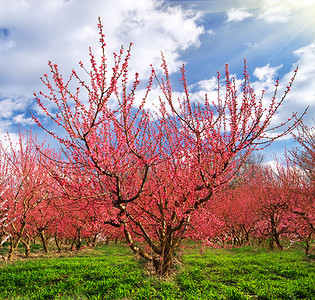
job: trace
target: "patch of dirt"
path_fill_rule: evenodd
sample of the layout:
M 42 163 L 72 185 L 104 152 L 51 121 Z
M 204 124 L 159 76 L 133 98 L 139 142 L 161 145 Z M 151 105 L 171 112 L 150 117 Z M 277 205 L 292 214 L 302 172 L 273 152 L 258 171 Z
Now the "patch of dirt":
M 29 256 L 27 258 L 23 252 L 16 252 L 13 257 L 12 261 L 7 261 L 4 256 L 3 258 L 2 256 L 2 262 L 0 259 L 0 268 L 3 263 L 13 263 L 16 261 L 30 260 L 34 259 L 47 258 L 68 257 L 82 256 L 86 253 L 90 253 L 94 251 L 94 249 L 92 248 L 87 248 L 76 251 L 78 250 L 70 251 L 65 251 L 59 252 L 56 250 L 52 250 L 48 253 L 46 253 L 42 251 L 31 252 Z

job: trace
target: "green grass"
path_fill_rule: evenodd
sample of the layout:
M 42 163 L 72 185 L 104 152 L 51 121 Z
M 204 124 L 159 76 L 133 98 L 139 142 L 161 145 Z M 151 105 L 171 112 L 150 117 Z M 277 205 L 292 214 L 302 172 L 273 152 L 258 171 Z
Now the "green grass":
M 94 250 L 79 252 L 76 257 L 39 258 L 0 264 L 0 299 L 315 299 L 315 279 L 314 261 L 306 257 L 302 251 L 271 252 L 263 249 L 244 248 L 228 250 L 208 249 L 201 255 L 198 248 L 187 248 L 182 258 L 183 264 L 178 267 L 177 274 L 171 278 L 165 279 L 160 279 L 150 276 L 143 261 L 134 257 L 128 248 L 122 245 L 101 246 Z

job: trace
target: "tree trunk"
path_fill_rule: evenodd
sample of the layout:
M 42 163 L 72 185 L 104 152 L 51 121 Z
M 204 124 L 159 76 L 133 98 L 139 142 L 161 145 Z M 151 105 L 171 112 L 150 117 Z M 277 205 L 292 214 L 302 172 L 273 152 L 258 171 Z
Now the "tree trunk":
M 75 250 L 74 249 L 74 245 L 76 240 L 74 239 L 73 239 L 69 249 L 71 251 Z
M 270 236 L 269 243 L 269 248 L 270 250 L 274 250 L 275 246 L 274 248 L 274 240 L 273 235 L 271 238 Z
M 170 251 L 166 253 L 159 259 L 159 258 L 153 260 L 153 267 L 154 265 L 156 275 L 163 276 L 161 277 L 166 277 L 170 275 L 170 272 L 173 265 L 173 255 L 172 251 Z
M 279 234 L 277 230 L 276 223 L 274 219 L 274 216 L 271 216 L 270 220 L 271 222 L 271 233 L 273 242 L 275 242 L 279 250 L 283 250 L 283 248 L 280 242 L 280 239 Z
M 310 254 L 310 249 L 311 241 L 312 233 L 310 233 L 306 239 L 305 242 L 305 254 L 308 255 Z
M 124 226 L 124 231 L 125 237 L 128 243 L 130 248 L 134 253 L 139 255 L 148 261 L 152 262 L 155 270 L 155 274 L 160 276 L 165 277 L 169 276 L 174 262 L 174 253 L 179 245 L 184 232 L 187 226 L 184 224 L 188 224 L 189 218 L 181 219 L 180 223 L 174 226 L 164 223 L 158 231 L 158 240 L 156 241 L 150 238 L 146 231 L 143 227 L 142 223 L 136 221 L 136 223 L 142 231 L 147 243 L 150 247 L 149 250 L 142 246 L 137 244 L 133 240 L 130 232 L 126 226 Z M 179 231 L 181 229 L 181 234 L 174 238 L 174 233 Z M 176 218 L 175 212 L 172 217 L 172 221 L 174 222 Z
M 161 240 L 161 254 L 157 257 L 153 258 L 153 264 L 155 269 L 156 275 L 163 276 L 161 277 L 166 277 L 170 275 L 171 269 L 174 263 L 174 256 L 173 258 L 174 252 L 178 241 L 174 240 L 174 239 L 172 230 L 170 226 L 168 226 L 166 232 L 165 236 Z
M 45 253 L 49 253 L 48 243 L 48 239 L 45 236 L 44 230 L 39 230 L 40 237 L 42 242 L 43 248 Z
M 82 241 L 81 235 L 79 230 L 78 232 L 76 246 L 76 250 L 78 251 L 81 249 Z
M 15 252 L 18 247 L 19 244 L 21 240 L 21 236 L 20 238 L 19 236 L 15 242 L 13 237 L 11 237 L 10 240 L 10 246 L 9 251 L 7 256 L 7 260 L 10 261 L 11 261 Z
M 275 242 L 279 250 L 283 250 L 283 248 L 280 242 L 279 236 L 277 233 L 274 237 Z
M 55 235 L 55 239 L 54 237 L 55 241 L 55 243 L 58 249 L 58 253 L 62 252 L 61 251 L 61 243 L 58 239 L 57 235 Z
M 98 234 L 95 234 L 92 239 L 92 247 L 94 248 L 96 246 L 97 242 L 97 238 Z
M 82 241 L 80 236 L 79 236 L 77 241 L 76 244 L 76 250 L 79 251 L 81 249 Z
M 21 242 L 25 248 L 25 254 L 26 258 L 28 258 L 31 252 L 30 246 L 31 244 L 31 240 L 28 236 L 26 239 L 27 240 L 21 239 Z
M 24 221 L 22 221 L 21 228 L 19 231 L 19 233 L 17 235 L 17 239 L 14 243 L 14 239 L 12 235 L 10 238 L 10 242 L 11 241 L 9 250 L 7 258 L 8 261 L 11 261 L 14 254 L 14 253 L 18 247 L 19 243 L 21 242 L 22 236 L 23 233 L 26 225 L 26 222 Z M 16 228 L 14 227 L 13 227 L 14 229 Z

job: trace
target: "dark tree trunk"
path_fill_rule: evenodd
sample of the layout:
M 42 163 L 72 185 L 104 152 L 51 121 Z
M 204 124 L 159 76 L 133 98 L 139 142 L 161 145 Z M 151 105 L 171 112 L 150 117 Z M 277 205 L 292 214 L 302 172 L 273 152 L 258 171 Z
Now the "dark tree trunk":
M 310 249 L 311 241 L 312 233 L 310 233 L 305 241 L 305 254 L 308 255 L 310 254 Z
M 158 275 L 164 277 L 169 276 L 170 274 L 171 269 L 173 265 L 174 260 L 173 259 L 173 255 L 172 251 L 169 251 L 163 254 L 160 259 L 154 259 L 153 262 L 154 267 L 156 275 Z
M 275 246 L 274 245 L 274 239 L 272 236 L 269 240 L 269 248 L 270 250 L 274 250 Z
M 48 242 L 48 238 L 45 237 L 45 235 L 44 230 L 39 230 L 40 237 L 42 242 L 43 248 L 45 253 L 49 253 Z
M 7 260 L 10 261 L 11 261 L 15 252 L 18 247 L 18 246 L 21 241 L 21 237 L 18 237 L 16 241 L 12 236 L 10 239 L 10 246 L 9 251 L 7 256 Z
M 16 241 L 12 235 L 10 238 L 10 246 L 7 258 L 8 261 L 11 261 L 14 254 L 14 253 L 18 247 L 18 246 L 21 241 L 22 237 L 26 224 L 26 222 L 24 221 L 22 221 L 21 228 L 19 231 Z
M 76 245 L 76 249 L 77 251 L 81 249 L 82 243 L 82 239 L 80 233 L 78 233 Z
M 54 238 L 55 241 L 56 247 L 57 245 L 58 253 L 60 253 L 62 249 L 61 248 L 61 241 L 59 241 L 57 236 L 56 234 Z
M 283 248 L 280 242 L 280 237 L 278 232 L 277 229 L 276 223 L 273 214 L 270 219 L 271 223 L 271 232 L 273 247 L 272 249 L 274 249 L 274 242 L 275 242 L 279 250 L 283 250 Z
M 283 250 L 283 247 L 280 242 L 279 236 L 277 233 L 274 238 L 276 244 L 279 250 Z
M 71 251 L 75 250 L 74 249 L 74 245 L 76 241 L 76 239 L 73 239 L 69 249 Z
M 25 248 L 25 254 L 26 258 L 28 258 L 31 252 L 30 246 L 31 244 L 31 239 L 28 237 L 27 236 L 26 240 L 22 239 L 21 240 L 22 243 Z
M 96 234 L 93 236 L 92 243 L 92 247 L 94 248 L 96 246 L 97 242 L 97 238 L 98 234 Z

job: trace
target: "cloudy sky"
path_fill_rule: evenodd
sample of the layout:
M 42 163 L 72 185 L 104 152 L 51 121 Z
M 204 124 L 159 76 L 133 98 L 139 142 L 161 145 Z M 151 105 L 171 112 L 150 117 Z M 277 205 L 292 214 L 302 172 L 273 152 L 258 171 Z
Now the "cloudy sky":
M 131 72 L 139 72 L 142 79 L 146 78 L 150 71 L 150 63 L 157 67 L 161 64 L 159 51 L 163 51 L 169 65 L 175 88 L 180 92 L 177 82 L 179 68 L 185 62 L 188 80 L 193 97 L 200 100 L 205 93 L 213 91 L 217 71 L 224 73 L 225 62 L 229 64 L 231 73 L 238 79 L 242 78 L 243 58 L 247 59 L 252 83 L 258 95 L 261 89 L 266 89 L 268 97 L 272 93 L 275 79 L 280 78 L 280 90 L 285 87 L 292 76 L 294 68 L 300 67 L 291 93 L 276 120 L 278 122 L 286 120 L 291 113 L 297 111 L 302 112 L 306 106 L 310 106 L 304 123 L 314 125 L 315 104 L 315 1 L 311 0 L 202 0 L 188 1 L 124 0 L 0 0 L 0 139 L 8 132 L 14 137 L 19 127 L 34 130 L 43 138 L 45 134 L 35 127 L 27 109 L 38 111 L 33 93 L 44 89 L 39 77 L 49 71 L 47 63 L 49 59 L 59 65 L 65 76 L 74 68 L 78 69 L 78 61 L 88 61 L 88 46 L 97 49 L 98 45 L 97 18 L 101 17 L 106 37 L 108 53 L 117 52 L 122 44 L 126 47 L 133 41 L 131 68 Z M 288 137 L 273 144 L 264 154 L 267 160 L 272 159 L 273 152 L 281 156 L 285 147 L 293 147 L 292 139 Z

